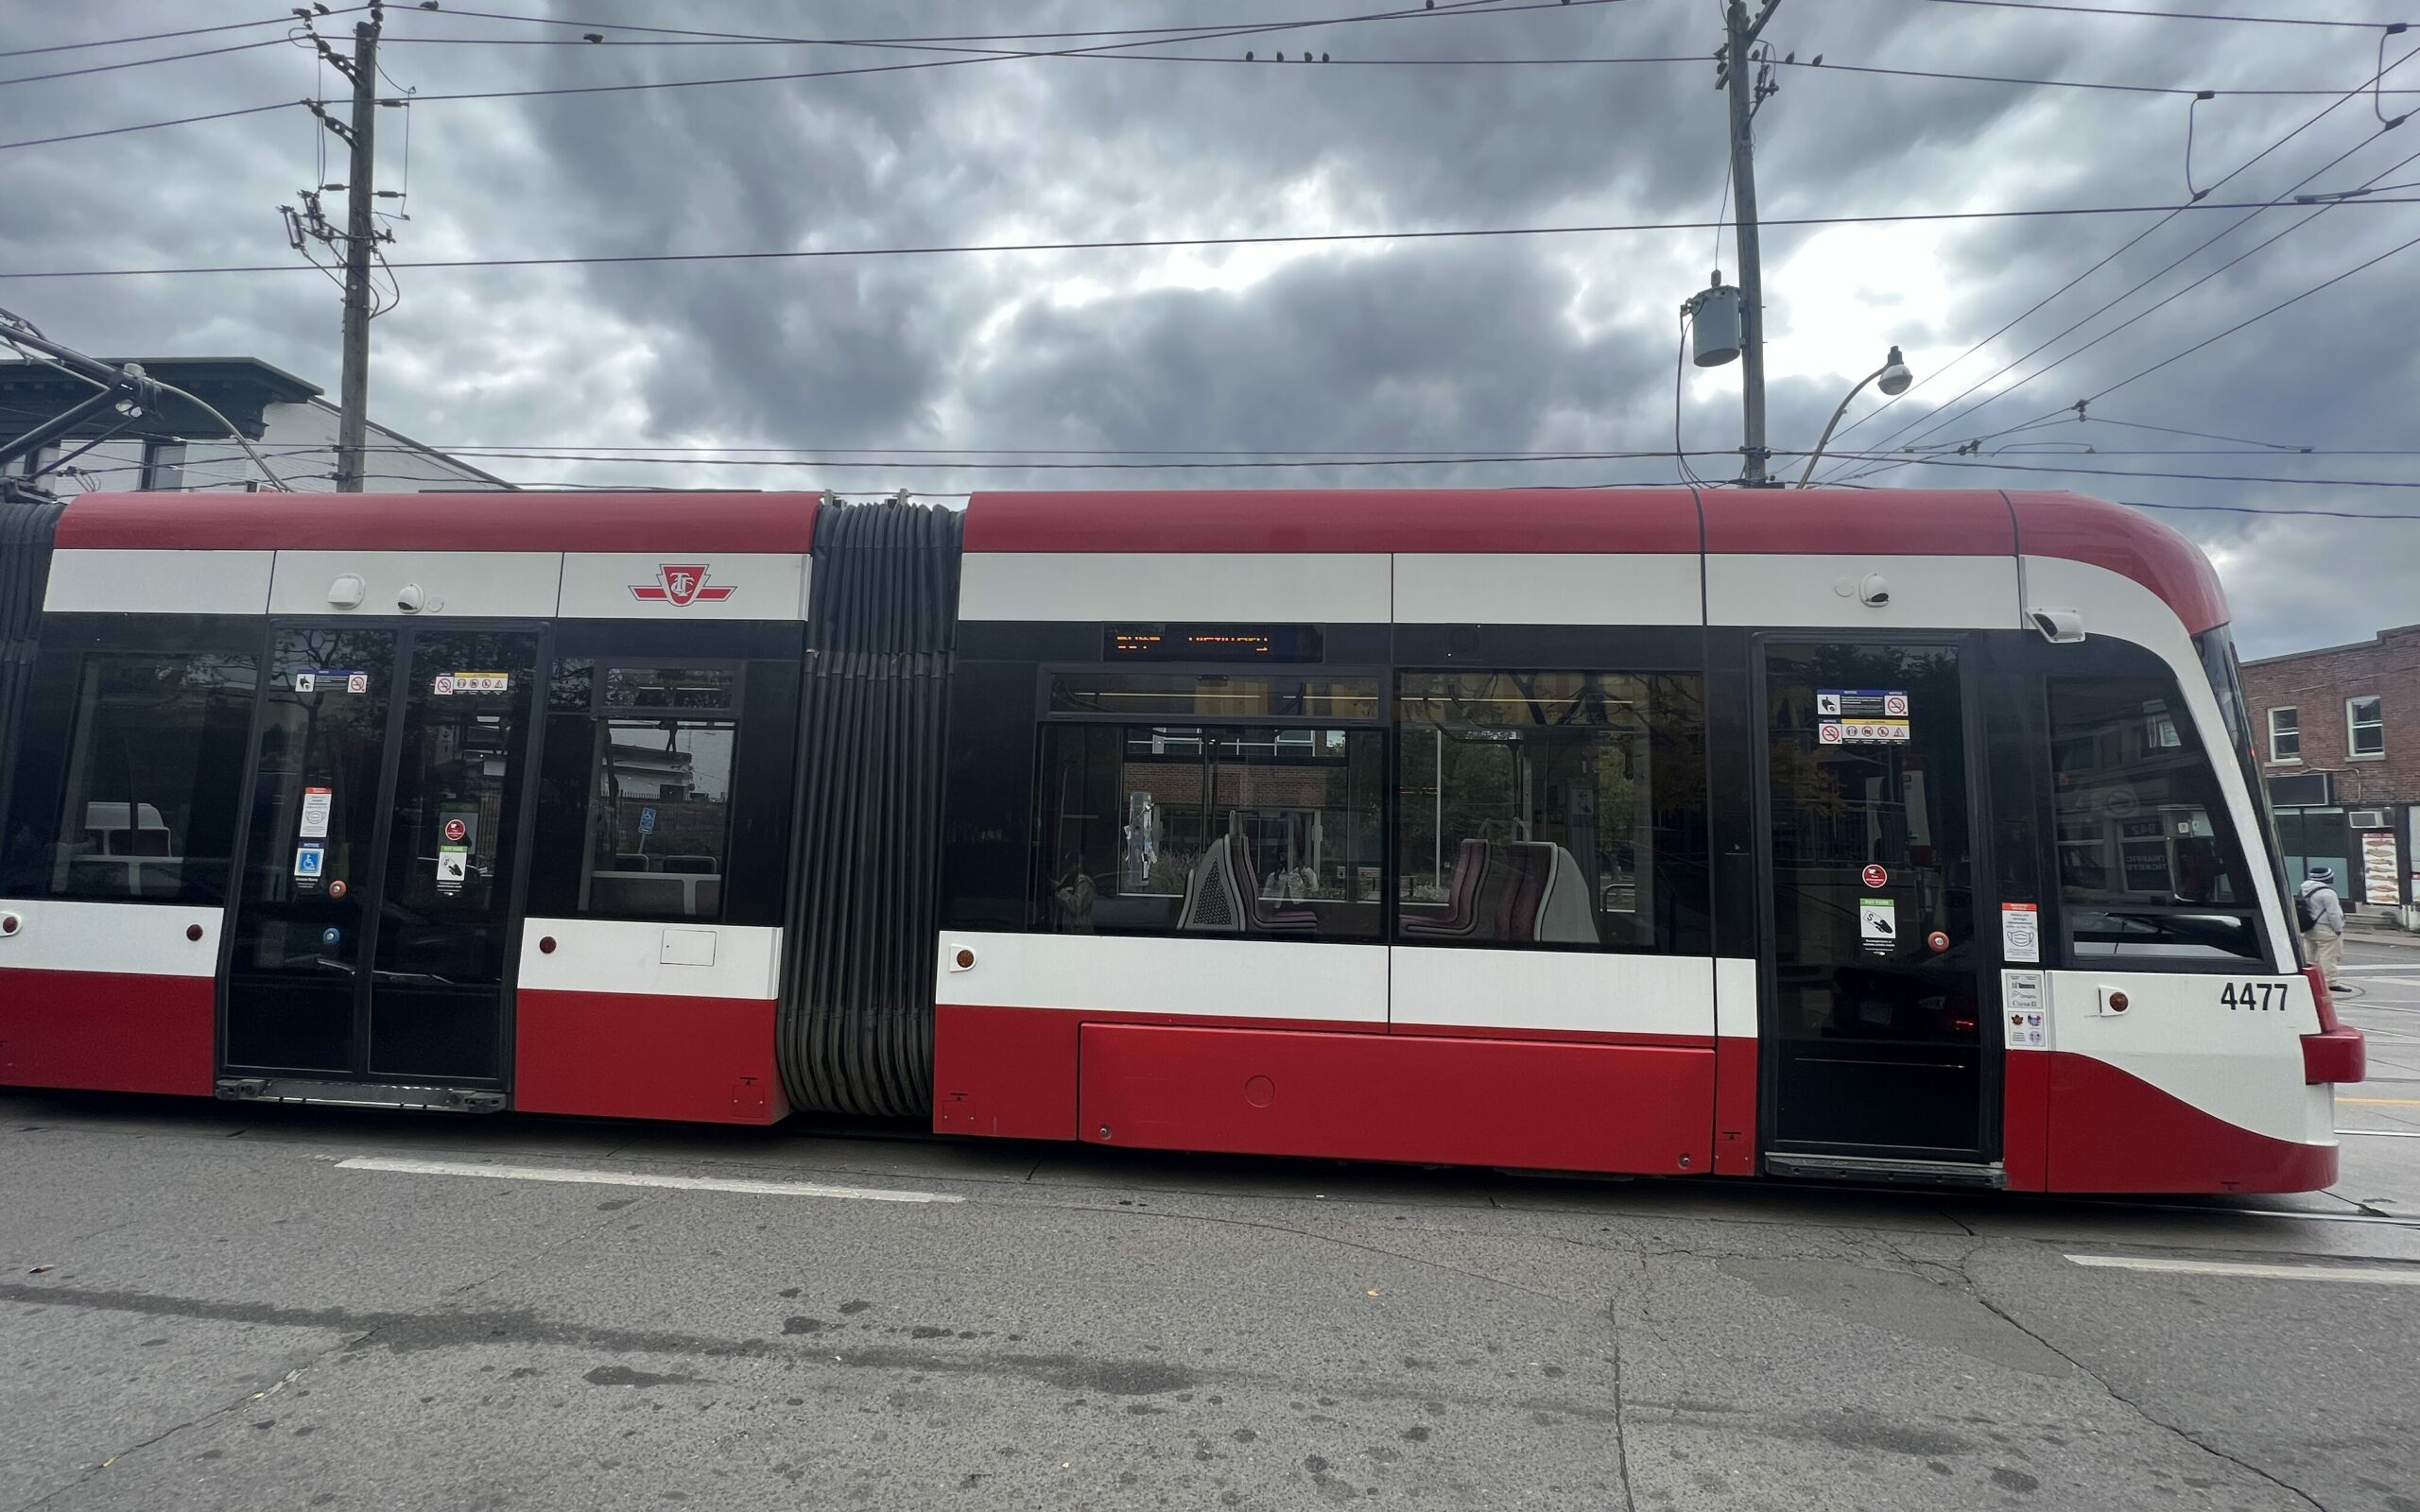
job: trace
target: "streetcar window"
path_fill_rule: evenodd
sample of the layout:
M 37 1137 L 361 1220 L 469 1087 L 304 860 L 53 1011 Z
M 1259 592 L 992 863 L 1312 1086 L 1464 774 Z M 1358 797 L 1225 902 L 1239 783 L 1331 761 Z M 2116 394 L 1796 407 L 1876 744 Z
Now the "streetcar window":
M 2263 954 L 2246 859 L 2228 816 L 2217 772 L 2171 680 L 2164 677 L 2116 675 L 2090 679 L 2050 679 L 2048 685 L 2058 870 L 2075 962 L 2120 960 L 2133 964 L 2238 963 Z
M 731 780 L 735 729 L 732 725 L 674 718 L 614 718 L 596 720 L 589 808 L 589 846 L 582 871 L 580 913 L 591 916 L 654 919 L 719 919 L 729 845 Z
M 1228 935 L 1278 937 L 1375 939 L 1381 934 L 1384 731 L 1376 729 L 1053 723 L 1044 730 L 1039 896 L 1043 928 L 1061 933 Z
M 533 886 L 533 907 L 608 919 L 716 921 L 726 917 L 739 690 L 738 668 L 631 664 L 569 657 L 556 662 L 550 680 L 547 772 L 541 797 L 540 852 L 565 857 L 561 868 L 543 860 Z M 577 890 L 573 895 L 568 855 L 575 822 L 579 835 Z
M 50 653 L 65 664 L 68 694 L 54 714 L 28 725 L 62 730 L 64 751 L 28 740 L 22 756 L 0 887 L 9 894 L 98 901 L 139 901 L 214 904 L 224 899 L 258 665 L 251 656 L 171 653 Z
M 1703 935 L 1707 899 L 1703 683 L 1694 677 L 1599 672 L 1501 670 L 1405 673 L 1398 682 L 1397 941 L 1409 945 L 1484 944 L 1641 950 L 1689 949 Z

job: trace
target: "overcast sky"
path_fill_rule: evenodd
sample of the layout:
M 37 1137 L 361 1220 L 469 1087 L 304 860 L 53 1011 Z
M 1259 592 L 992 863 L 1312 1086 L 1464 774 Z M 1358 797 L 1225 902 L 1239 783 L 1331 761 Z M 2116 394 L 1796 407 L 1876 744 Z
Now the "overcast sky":
M 395 260 L 749 251 L 1710 220 L 1726 177 L 1715 0 L 1496 5 L 1208 40 L 1147 35 L 959 44 L 1030 49 L 1140 41 L 1139 57 L 977 58 L 947 52 L 648 36 L 631 24 L 806 38 L 925 38 L 1339 18 L 1391 9 L 1349 0 L 500 0 L 480 15 L 390 9 L 384 93 L 441 95 L 893 65 L 890 73 L 630 92 L 421 103 L 380 112 L 380 185 L 402 190 Z M 439 448 L 929 448 L 1231 452 L 1669 452 L 1679 302 L 1737 259 L 1730 238 L 1696 230 L 1294 246 L 402 270 L 400 306 L 373 326 L 372 417 Z M 2420 206 L 2241 213 L 1770 228 L 1765 238 L 1772 446 L 1805 451 L 1846 388 L 1899 343 L 1921 386 L 1837 441 L 1845 451 L 1983 439 L 1963 464 L 2420 483 L 2420 457 L 2256 452 L 2116 421 L 2340 452 L 2420 448 L 2420 248 L 2383 262 L 2092 404 L 2092 419 L 2005 435 L 2385 252 L 2420 232 Z M 1858 74 L 1841 65 L 2217 90 L 2192 120 L 2196 189 L 2276 148 L 2209 195 L 2211 203 L 2420 180 L 2420 128 L 2379 129 L 2420 95 L 2338 98 L 2377 73 L 2378 30 L 2111 17 L 1919 0 L 1788 0 L 1766 37 L 1796 59 L 1757 121 L 1757 179 L 1767 218 L 2177 203 L 2186 197 L 2188 96 Z M 0 152 L 0 271 L 293 264 L 277 210 L 320 175 L 318 125 L 294 110 Z M 335 391 L 339 302 L 325 277 L 303 270 L 192 277 L 0 281 L 0 300 L 57 337 L 99 354 L 255 355 Z M 2163 511 L 2220 563 L 2245 656 L 2352 639 L 2419 617 L 2420 522 Z M 9 142 L 343 93 L 343 81 L 271 27 L 0 59 L 0 139 Z M 1670 458 L 1204 471 L 1047 471 L 734 466 L 689 455 L 676 463 L 481 460 L 512 479 L 808 489 L 1671 482 Z M 2126 501 L 2420 515 L 2420 490 L 1897 465 L 1864 478 L 1875 485 L 2059 487 Z M 266 18 L 272 0 L 6 0 L 11 50 Z M 1678 418 L 1690 449 L 1739 444 L 1737 367 L 1685 372 Z M 2204 0 L 2180 9 L 2381 22 L 2402 14 L 2369 0 Z M 2279 232 L 2314 220 L 2038 378 L 2020 381 Z M 44 81 L 27 76 L 257 42 L 268 45 Z M 1998 328 L 2147 229 L 2139 244 L 2001 335 Z M 2215 235 L 2219 241 L 2098 317 L 2093 313 Z M 1737 477 L 1737 455 L 1696 458 L 1708 478 Z M 1673 55 L 1689 62 L 1565 61 Z

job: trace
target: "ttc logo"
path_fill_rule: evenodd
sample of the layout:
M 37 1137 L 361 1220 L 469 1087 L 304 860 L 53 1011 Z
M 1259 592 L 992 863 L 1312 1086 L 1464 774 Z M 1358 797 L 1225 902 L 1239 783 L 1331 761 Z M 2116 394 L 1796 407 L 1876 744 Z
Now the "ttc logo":
M 729 599 L 736 592 L 734 585 L 708 585 L 708 565 L 701 563 L 686 565 L 664 564 L 658 567 L 658 582 L 630 586 L 634 598 L 646 602 L 667 603 L 676 608 L 684 608 L 696 601 L 717 602 Z

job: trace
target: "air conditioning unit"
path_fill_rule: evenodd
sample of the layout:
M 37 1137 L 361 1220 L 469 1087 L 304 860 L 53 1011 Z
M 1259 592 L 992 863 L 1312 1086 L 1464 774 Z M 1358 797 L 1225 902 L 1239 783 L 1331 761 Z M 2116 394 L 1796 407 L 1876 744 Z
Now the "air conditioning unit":
M 2388 830 L 2393 828 L 2388 811 L 2382 809 L 2350 810 L 2346 816 L 2347 827 L 2353 830 Z

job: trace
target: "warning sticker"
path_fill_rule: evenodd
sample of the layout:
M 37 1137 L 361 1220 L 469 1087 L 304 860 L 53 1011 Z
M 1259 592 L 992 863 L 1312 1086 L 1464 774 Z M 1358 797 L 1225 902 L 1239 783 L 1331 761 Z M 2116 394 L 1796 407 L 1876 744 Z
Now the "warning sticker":
M 305 788 L 300 813 L 298 837 L 306 840 L 324 840 L 328 834 L 332 810 L 333 793 L 330 787 L 314 786 Z
M 297 846 L 294 862 L 294 874 L 299 887 L 304 890 L 316 890 L 323 874 L 325 847 L 322 843 L 305 842 Z
M 2002 976 L 2002 1017 L 2005 1027 L 2004 1044 L 2011 1049 L 2046 1049 L 2048 1040 L 2043 979 L 2042 973 L 2030 971 L 2003 971 Z
M 2001 907 L 2003 959 L 2009 963 L 2036 964 L 2040 961 L 2038 930 L 2039 920 L 2039 905 L 2032 902 L 2004 902 Z
M 1906 718 L 1910 712 L 1909 696 L 1904 690 L 1818 690 L 1816 712 L 1820 717 L 1854 721 L 1886 718 Z
M 1905 744 L 1910 740 L 1910 726 L 1907 719 L 1841 720 L 1824 719 L 1818 726 L 1819 743 L 1826 746 L 1890 744 Z
M 437 887 L 440 892 L 450 893 L 460 891 L 467 878 L 469 852 L 468 847 L 455 846 L 444 846 L 440 848 L 437 860 Z
M 502 694 L 510 691 L 510 674 L 502 672 L 479 672 L 458 671 L 435 676 L 432 685 L 432 693 L 437 696 Z
M 328 692 L 342 691 L 352 695 L 369 692 L 369 677 L 367 673 L 341 669 L 314 668 L 299 670 L 293 674 L 293 688 L 298 693 Z
M 1859 930 L 1861 945 L 1867 954 L 1887 954 L 1895 947 L 1898 938 L 1895 922 L 1895 904 L 1892 900 L 1866 898 L 1859 902 Z

